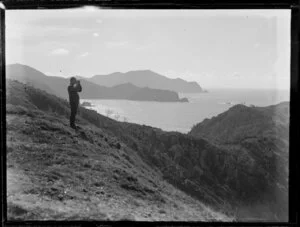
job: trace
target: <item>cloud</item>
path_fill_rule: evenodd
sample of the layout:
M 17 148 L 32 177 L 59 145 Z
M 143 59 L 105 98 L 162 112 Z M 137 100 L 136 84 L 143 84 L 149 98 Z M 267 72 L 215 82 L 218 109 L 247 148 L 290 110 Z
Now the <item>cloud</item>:
M 105 46 L 108 48 L 130 48 L 131 50 L 142 51 L 146 51 L 151 50 L 155 48 L 155 44 L 154 43 L 146 44 L 139 44 L 131 42 L 125 41 L 109 41 L 105 43 Z
M 31 22 L 27 24 L 18 18 L 14 20 L 10 19 L 7 23 L 8 24 L 7 29 L 7 37 L 24 41 L 25 40 L 39 39 L 44 40 L 46 37 L 54 41 L 54 38 L 58 38 L 71 36 L 89 33 L 89 32 L 93 32 L 93 28 L 83 27 L 84 28 L 77 27 L 73 27 L 75 26 L 70 27 L 62 23 L 59 25 L 54 25 L 47 23 L 35 23 Z
M 232 75 L 235 77 L 240 77 L 242 76 L 238 73 L 236 72 Z
M 86 53 L 82 53 L 81 55 L 78 56 L 81 57 L 86 57 L 90 54 L 88 52 L 84 52 Z
M 53 55 L 68 55 L 69 53 L 70 52 L 66 49 L 62 48 L 60 48 L 52 50 L 50 54 Z
M 254 46 L 254 48 L 258 48 L 262 45 L 259 43 L 255 43 Z
M 98 19 L 97 18 L 96 23 L 100 24 L 104 22 L 100 19 Z
M 152 50 L 156 47 L 155 43 L 141 44 L 136 43 L 127 41 L 123 41 L 119 40 L 120 41 L 107 41 L 105 44 L 106 47 L 109 48 L 125 48 L 133 50 L 142 52 L 143 51 L 147 51 Z
M 151 50 L 155 48 L 155 44 L 154 43 L 150 43 L 150 44 L 141 45 L 137 45 L 136 50 L 139 51 Z
M 109 41 L 111 42 L 106 42 L 106 47 L 110 48 L 114 48 L 125 47 L 129 46 L 129 43 L 126 41 Z
M 99 33 L 95 33 L 97 32 L 93 33 L 94 38 L 95 37 L 98 37 L 99 35 Z

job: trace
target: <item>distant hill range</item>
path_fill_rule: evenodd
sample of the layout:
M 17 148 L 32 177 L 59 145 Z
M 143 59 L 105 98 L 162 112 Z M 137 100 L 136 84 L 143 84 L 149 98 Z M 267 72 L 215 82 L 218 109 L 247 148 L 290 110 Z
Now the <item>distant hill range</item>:
M 84 99 L 121 99 L 141 101 L 173 102 L 188 102 L 187 98 L 180 99 L 178 93 L 173 91 L 157 89 L 153 89 L 148 87 L 139 87 L 129 83 L 120 84 L 116 86 L 110 87 L 102 86 L 86 80 L 81 78 L 81 84 L 84 90 L 80 93 L 80 97 Z M 25 65 L 17 64 L 7 65 L 6 76 L 7 78 L 14 79 L 24 83 L 27 83 L 35 87 L 56 95 L 63 98 L 68 98 L 67 87 L 69 84 L 69 79 L 60 77 L 52 76 L 48 76 L 37 70 L 31 67 Z
M 131 71 L 124 73 L 118 72 L 106 75 L 96 75 L 90 78 L 89 81 L 93 82 L 99 85 L 111 87 L 117 85 L 126 83 L 130 83 L 139 87 L 148 87 L 154 89 L 160 89 L 173 91 L 177 92 L 188 93 L 196 93 L 205 92 L 200 86 L 197 82 L 188 82 L 184 80 L 179 78 L 175 79 L 171 79 L 159 74 L 154 72 L 150 70 L 139 70 L 137 71 Z

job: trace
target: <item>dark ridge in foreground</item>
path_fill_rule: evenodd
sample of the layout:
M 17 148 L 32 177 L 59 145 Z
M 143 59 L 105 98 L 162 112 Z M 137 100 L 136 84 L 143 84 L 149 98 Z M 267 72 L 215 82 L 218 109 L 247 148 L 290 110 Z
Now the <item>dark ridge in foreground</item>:
M 100 164 L 99 168 L 107 174 L 105 179 L 111 181 L 110 188 L 118 188 L 120 198 L 125 199 L 129 203 L 127 194 L 121 193 L 125 191 L 135 197 L 138 193 L 142 193 L 141 200 L 145 204 L 155 204 L 158 208 L 161 203 L 169 205 L 169 201 L 178 201 L 188 208 L 180 211 L 169 208 L 169 212 L 174 212 L 178 215 L 183 212 L 179 219 L 184 220 L 210 220 L 214 218 L 220 220 L 228 220 L 228 216 L 240 221 L 259 220 L 275 221 L 280 220 L 287 220 L 287 211 L 285 207 L 284 189 L 269 184 L 269 178 L 274 176 L 274 155 L 270 156 L 271 166 L 267 167 L 265 163 L 256 158 L 244 147 L 235 145 L 227 146 L 198 137 L 174 132 L 166 132 L 152 127 L 114 121 L 95 112 L 81 107 L 79 111 L 79 125 L 85 130 L 76 134 L 68 126 L 69 107 L 66 101 L 42 91 L 15 81 L 8 80 L 7 93 L 8 112 L 13 120 L 8 125 L 8 130 L 15 129 L 15 133 L 21 137 L 27 135 L 26 140 L 35 140 L 37 134 L 41 133 L 42 137 L 38 137 L 45 145 L 57 140 L 57 132 L 62 131 L 65 136 L 62 136 L 60 153 L 64 152 L 62 156 L 56 156 L 63 163 L 70 158 L 66 148 L 72 146 L 79 137 L 82 145 L 73 148 L 74 155 L 81 155 L 81 161 L 88 159 L 93 163 L 86 166 L 83 178 L 87 177 L 88 182 L 91 174 L 95 174 L 93 167 L 99 161 L 107 164 Z M 31 176 L 41 172 L 47 178 L 48 174 L 40 171 L 48 165 L 52 166 L 52 162 L 40 167 L 39 172 L 31 160 L 38 160 L 39 157 L 33 146 L 25 148 L 32 152 L 32 159 L 27 158 L 26 167 L 22 166 L 22 151 L 12 147 L 8 160 L 14 160 L 14 166 L 20 166 L 29 169 Z M 116 174 L 116 180 L 111 173 L 116 165 L 126 165 L 128 160 L 131 171 L 126 171 L 124 177 L 121 169 Z M 31 132 L 18 130 L 17 125 L 25 125 L 27 119 L 34 127 Z M 72 180 L 78 166 L 77 161 L 72 161 L 65 169 L 71 168 L 69 173 Z M 41 116 L 50 122 L 43 126 L 35 116 Z M 191 207 L 198 207 L 191 202 L 206 204 L 197 212 Z M 159 209 L 153 208 L 157 215 L 155 220 L 166 220 L 167 218 L 161 219 Z M 164 189 L 156 190 L 154 185 L 167 185 Z M 56 169 L 56 181 L 62 178 L 58 173 L 61 169 Z M 209 207 L 213 210 L 203 215 L 203 209 Z M 141 181 L 154 181 L 151 187 Z M 184 201 L 186 194 L 195 199 Z M 12 124 L 19 118 L 23 124 Z M 49 130 L 53 131 L 49 134 L 38 130 Z M 187 209 L 191 212 L 190 216 L 185 216 Z M 128 176 L 130 180 L 126 183 L 122 182 Z M 54 158 L 51 152 L 48 162 Z M 87 149 L 89 153 L 88 157 L 84 157 Z M 86 144 L 90 144 L 90 148 L 85 148 Z M 276 169 L 282 167 L 275 164 Z M 102 157 L 110 156 L 109 160 Z M 14 139 L 13 134 L 8 138 Z M 100 157 L 101 152 L 106 154 Z M 76 181 L 71 184 L 76 185 Z M 85 189 L 88 193 L 90 189 Z M 14 146 L 12 142 L 10 146 Z
M 242 157 L 238 160 L 239 164 L 246 163 L 248 170 L 252 169 L 264 182 L 261 184 L 264 185 L 269 189 L 265 196 L 264 200 L 276 202 L 274 203 L 270 202 L 277 210 L 276 215 L 281 215 L 281 217 L 287 217 L 288 207 L 288 191 L 289 151 L 289 102 L 283 102 L 275 105 L 264 107 L 249 107 L 242 105 L 238 105 L 234 106 L 227 111 L 219 115 L 210 119 L 206 119 L 193 127 L 189 134 L 197 138 L 205 138 L 218 144 L 227 149 L 236 148 Z M 243 172 L 236 172 L 243 178 L 248 181 L 251 177 Z

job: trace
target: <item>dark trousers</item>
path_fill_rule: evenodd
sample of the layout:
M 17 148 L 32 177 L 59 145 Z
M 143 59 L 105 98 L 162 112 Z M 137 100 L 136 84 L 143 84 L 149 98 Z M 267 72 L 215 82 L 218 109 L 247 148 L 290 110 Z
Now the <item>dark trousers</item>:
M 78 102 L 70 102 L 71 111 L 70 118 L 70 126 L 75 126 L 75 119 L 78 107 Z

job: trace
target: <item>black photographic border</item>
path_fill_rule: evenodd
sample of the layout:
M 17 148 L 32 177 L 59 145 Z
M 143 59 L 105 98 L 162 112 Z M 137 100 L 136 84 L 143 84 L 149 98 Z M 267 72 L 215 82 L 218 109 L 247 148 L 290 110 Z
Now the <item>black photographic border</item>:
M 157 1 L 143 0 L 85 0 L 21 0 L 7 0 L 0 3 L 0 28 L 1 32 L 0 39 L 0 63 L 1 79 L 0 86 L 1 96 L 0 100 L 1 108 L 1 138 L 0 142 L 1 150 L 1 211 L 2 226 L 25 226 L 29 225 L 40 226 L 66 226 L 83 226 L 87 225 L 98 226 L 112 226 L 116 225 L 125 226 L 135 226 L 139 225 L 148 226 L 228 226 L 295 226 L 299 224 L 299 200 L 297 180 L 299 177 L 297 165 L 298 155 L 300 144 L 300 129 L 299 120 L 300 114 L 298 106 L 300 104 L 299 95 L 299 52 L 299 40 L 300 36 L 299 32 L 300 22 L 300 1 L 295 0 L 267 1 L 268 0 L 252 1 L 248 0 L 243 2 L 230 0 L 225 1 L 217 0 L 203 0 L 198 2 L 187 0 Z M 291 61 L 290 74 L 291 78 L 290 91 L 290 132 L 289 155 L 289 222 L 159 222 L 103 221 L 7 221 L 6 186 L 6 85 L 5 68 L 6 64 L 5 57 L 5 10 L 28 9 L 42 10 L 45 9 L 61 9 L 82 7 L 84 6 L 97 6 L 106 9 L 204 9 L 291 9 Z

